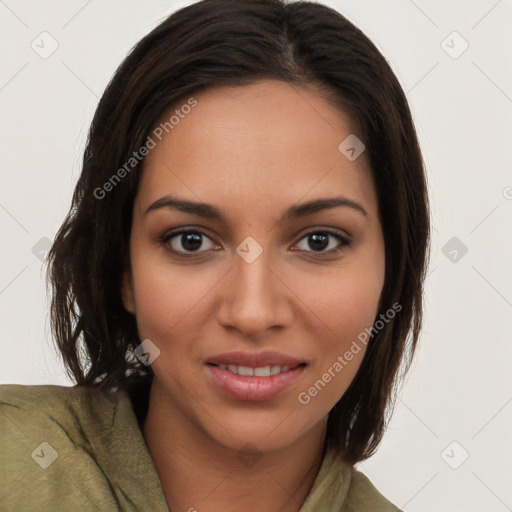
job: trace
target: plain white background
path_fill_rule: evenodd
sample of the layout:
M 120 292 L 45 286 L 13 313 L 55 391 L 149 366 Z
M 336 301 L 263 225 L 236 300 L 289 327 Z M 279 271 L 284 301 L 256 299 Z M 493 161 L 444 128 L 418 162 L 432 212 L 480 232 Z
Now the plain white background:
M 407 512 L 512 511 L 512 446 L 509 433 L 512 417 L 511 361 L 512 261 L 511 221 L 512 217 L 512 67 L 509 53 L 512 46 L 512 2 L 508 0 L 447 1 L 443 0 L 341 0 L 324 2 L 348 17 L 374 41 L 393 67 L 409 99 L 427 166 L 434 228 L 431 263 L 426 285 L 425 322 L 417 357 L 401 391 L 389 429 L 377 454 L 359 466 L 385 496 Z M 188 2 L 167 1 L 75 0 L 66 1 L 0 0 L 0 138 L 1 150 L 0 225 L 2 234 L 0 280 L 0 324 L 3 328 L 0 349 L 0 383 L 70 385 L 50 339 L 42 260 L 67 211 L 78 175 L 87 130 L 99 97 L 115 70 L 132 46 L 166 16 Z M 39 55 L 52 49 L 52 44 L 58 46 L 52 55 Z

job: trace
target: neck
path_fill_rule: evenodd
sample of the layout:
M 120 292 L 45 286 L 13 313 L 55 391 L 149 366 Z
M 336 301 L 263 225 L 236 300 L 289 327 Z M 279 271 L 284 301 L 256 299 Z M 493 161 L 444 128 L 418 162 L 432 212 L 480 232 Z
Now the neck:
M 307 434 L 290 445 L 276 451 L 261 453 L 241 453 L 220 445 L 174 410 L 168 399 L 158 389 L 154 380 L 151 389 L 149 410 L 143 426 L 143 434 L 160 480 L 167 504 L 171 511 L 227 512 L 243 510 L 254 512 L 299 512 L 313 485 L 323 459 L 326 426 L 324 422 L 320 422 L 310 429 Z

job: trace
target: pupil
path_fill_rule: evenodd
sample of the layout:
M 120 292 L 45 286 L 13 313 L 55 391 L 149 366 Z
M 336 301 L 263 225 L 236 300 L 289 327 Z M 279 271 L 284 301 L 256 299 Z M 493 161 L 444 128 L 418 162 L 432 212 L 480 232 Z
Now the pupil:
M 200 247 L 202 242 L 201 235 L 197 234 L 187 234 L 182 236 L 182 244 L 185 249 L 193 251 Z M 321 250 L 325 249 L 328 245 L 328 237 L 324 234 L 314 234 L 309 236 L 310 242 L 309 244 L 312 249 L 317 250 Z
M 314 234 L 309 237 L 314 242 L 309 244 L 311 248 L 317 250 L 321 250 L 328 246 L 328 237 L 324 234 Z M 317 245 L 315 244 L 319 244 L 319 246 Z
M 193 250 L 198 249 L 201 245 L 202 241 L 201 239 L 201 235 L 197 234 L 185 234 L 187 235 L 182 235 L 182 244 L 185 249 L 189 250 Z

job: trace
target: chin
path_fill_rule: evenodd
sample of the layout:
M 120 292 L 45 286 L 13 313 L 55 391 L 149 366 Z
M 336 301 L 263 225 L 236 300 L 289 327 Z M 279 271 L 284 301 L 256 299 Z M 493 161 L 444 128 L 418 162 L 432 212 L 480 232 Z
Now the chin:
M 210 438 L 218 444 L 236 452 L 243 450 L 243 446 L 262 452 L 278 451 L 291 445 L 305 435 L 318 421 L 300 416 L 292 411 L 286 409 L 270 411 L 255 410 L 250 412 L 246 409 L 233 411 L 214 418 L 210 416 L 205 418 L 202 428 Z

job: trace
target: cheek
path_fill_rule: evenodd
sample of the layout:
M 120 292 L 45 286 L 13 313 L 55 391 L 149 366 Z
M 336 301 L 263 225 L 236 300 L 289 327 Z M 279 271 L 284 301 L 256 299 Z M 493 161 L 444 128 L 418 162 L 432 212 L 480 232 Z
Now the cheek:
M 354 378 L 362 362 L 370 336 L 371 330 L 378 312 L 380 297 L 384 281 L 384 271 L 383 254 L 373 253 L 371 259 L 359 259 L 358 263 L 341 267 L 330 273 L 320 274 L 313 278 L 303 280 L 300 291 L 309 312 L 310 326 L 316 325 L 315 350 L 316 358 L 310 369 L 310 379 L 300 388 L 299 402 L 313 408 L 316 415 L 326 414 L 342 396 Z
M 356 336 L 359 332 L 372 325 L 378 312 L 380 297 L 382 289 L 382 280 L 371 272 L 362 270 L 360 273 L 355 272 L 344 278 L 341 284 L 337 299 L 338 315 L 333 314 L 333 321 L 337 322 L 337 332 L 348 333 L 352 337 Z M 347 338 L 344 334 L 343 339 Z
M 164 342 L 166 335 L 172 335 L 173 330 L 179 328 L 181 321 L 186 321 L 186 315 L 197 315 L 201 308 L 201 301 L 216 284 L 218 280 L 212 277 L 207 273 L 201 273 L 201 278 L 198 278 L 198 273 L 193 271 L 191 266 L 171 271 L 168 264 L 152 264 L 145 260 L 144 265 L 137 266 L 134 263 L 134 282 L 136 302 L 136 314 L 138 323 L 141 336 L 154 337 Z
M 152 247 L 145 243 L 138 243 L 135 236 L 132 241 L 131 265 L 132 265 L 136 315 L 140 338 L 154 339 L 157 343 L 164 333 L 170 332 L 177 323 L 185 316 L 187 311 L 200 299 L 202 288 L 194 281 L 194 286 L 190 286 L 189 270 L 185 266 L 177 271 L 170 271 L 170 265 L 165 259 L 165 255 L 161 249 Z
M 315 331 L 317 335 L 311 338 L 316 341 L 315 351 L 317 356 L 316 364 L 312 370 L 317 374 L 323 372 L 348 351 L 353 353 L 347 354 L 347 358 L 351 363 L 351 369 L 344 369 L 345 376 L 354 375 L 361 361 L 369 339 L 365 334 L 367 329 L 371 329 L 377 315 L 381 290 L 380 281 L 371 279 L 364 275 L 359 276 L 355 272 L 345 276 L 340 276 L 336 279 L 317 280 L 308 287 L 306 282 L 303 293 L 308 312 L 303 312 L 310 317 L 309 327 L 311 331 L 314 325 L 319 326 Z
M 151 245 L 144 241 L 138 245 L 134 243 L 131 255 L 135 301 L 136 320 L 140 339 L 150 339 L 160 348 L 162 357 L 154 363 L 155 369 L 165 361 L 166 366 L 183 368 L 204 356 L 201 351 L 206 332 L 210 332 L 207 323 L 212 321 L 211 298 L 225 283 L 224 276 L 225 272 L 207 264 L 191 264 L 172 261 L 163 248 Z
M 356 264 L 344 264 L 340 267 L 310 274 L 305 274 L 295 283 L 295 288 L 305 307 L 311 314 L 315 314 L 323 324 L 335 344 L 353 337 L 366 328 L 372 325 L 378 312 L 379 304 L 384 281 L 384 265 L 379 258 L 372 261 L 359 260 Z

